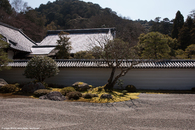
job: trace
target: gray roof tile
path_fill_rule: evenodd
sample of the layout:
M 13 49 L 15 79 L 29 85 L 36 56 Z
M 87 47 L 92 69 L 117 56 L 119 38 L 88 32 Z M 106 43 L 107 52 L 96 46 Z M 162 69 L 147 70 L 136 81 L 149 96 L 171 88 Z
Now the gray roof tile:
M 153 60 L 155 61 L 146 61 L 140 62 L 140 63 L 133 66 L 133 68 L 195 68 L 195 60 L 171 60 L 161 61 L 157 61 Z M 82 60 L 72 59 L 70 60 L 56 60 L 58 67 L 63 68 L 108 68 L 108 66 L 106 62 L 102 60 Z M 25 67 L 27 64 L 27 60 L 25 61 L 18 60 L 18 61 L 11 62 L 10 61 L 9 66 L 16 67 Z M 126 60 L 128 61 L 123 61 L 123 62 L 120 67 L 124 68 L 129 67 L 131 66 L 132 62 L 132 60 Z
M 113 39 L 115 34 L 114 33 L 114 28 L 95 28 L 91 29 L 80 29 L 64 30 L 48 31 L 48 33 L 46 37 L 39 43 L 38 44 L 40 48 L 32 48 L 32 53 L 30 54 L 38 54 L 45 53 L 49 54 L 50 53 L 52 48 L 46 48 L 43 46 L 54 46 L 53 49 L 54 49 L 57 44 L 57 40 L 59 40 L 58 32 L 59 33 L 62 31 L 70 33 L 68 34 L 70 35 L 65 35 L 69 38 L 70 38 L 69 42 L 71 42 L 71 46 L 72 48 L 70 52 L 71 53 L 75 53 L 80 51 L 84 51 L 88 50 L 92 43 L 92 39 L 93 41 L 93 43 L 97 44 L 98 46 L 97 41 L 93 40 L 95 39 L 99 39 L 108 38 L 112 40 Z M 41 51 L 39 50 L 42 49 Z
M 21 30 L 8 25 L 0 22 L 0 34 L 4 36 L 6 38 L 8 43 L 9 43 L 11 48 L 18 50 L 27 52 L 31 52 L 31 47 L 34 45 L 36 45 L 36 43 L 23 33 Z

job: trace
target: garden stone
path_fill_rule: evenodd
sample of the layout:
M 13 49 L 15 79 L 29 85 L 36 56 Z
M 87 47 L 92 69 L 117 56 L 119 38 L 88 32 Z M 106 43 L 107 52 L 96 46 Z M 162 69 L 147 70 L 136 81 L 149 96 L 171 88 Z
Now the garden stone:
M 8 84 L 5 80 L 0 78 L 0 88 L 3 86 Z
M 93 97 L 99 97 L 98 94 L 93 94 Z
M 90 87 L 87 83 L 82 82 L 77 82 L 73 84 L 72 87 L 73 87 L 78 91 L 86 91 L 91 88 Z
M 64 96 L 59 92 L 53 91 L 55 92 L 50 92 L 49 94 L 39 97 L 39 99 L 44 99 L 56 101 L 62 101 L 66 100 L 65 96 Z
M 36 82 L 38 83 L 30 83 L 23 86 L 22 91 L 28 93 L 34 93 L 36 90 L 41 89 L 45 89 L 45 86 L 40 82 Z
M 113 98 L 111 94 L 102 94 L 100 98 L 103 99 L 112 99 Z

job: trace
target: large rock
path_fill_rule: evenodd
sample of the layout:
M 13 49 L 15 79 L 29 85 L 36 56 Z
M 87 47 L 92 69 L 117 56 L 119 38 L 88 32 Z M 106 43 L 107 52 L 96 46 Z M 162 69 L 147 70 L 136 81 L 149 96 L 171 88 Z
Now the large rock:
M 22 91 L 28 93 L 34 93 L 36 90 L 41 89 L 45 89 L 45 86 L 40 82 L 36 82 L 38 83 L 30 83 L 23 86 Z
M 55 92 L 50 92 L 49 94 L 39 97 L 39 99 L 44 99 L 56 101 L 62 101 L 66 100 L 65 96 L 64 96 L 59 92 L 53 91 Z
M 72 87 L 73 87 L 78 91 L 86 91 L 91 88 L 90 85 L 86 84 L 88 83 L 81 82 L 77 82 L 73 84 Z
M 0 78 L 0 89 L 1 87 L 2 86 L 7 85 L 8 84 L 5 80 Z
M 103 99 L 113 99 L 113 96 L 110 94 L 102 94 L 100 98 Z

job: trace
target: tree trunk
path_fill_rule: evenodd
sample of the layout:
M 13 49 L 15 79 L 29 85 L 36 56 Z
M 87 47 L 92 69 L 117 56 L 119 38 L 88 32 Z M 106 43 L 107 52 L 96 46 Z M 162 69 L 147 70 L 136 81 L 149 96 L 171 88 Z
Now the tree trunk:
M 113 67 L 112 70 L 111 75 L 110 73 L 110 78 L 109 78 L 107 83 L 105 87 L 103 88 L 106 90 L 112 90 L 115 84 L 113 84 L 113 79 L 115 74 L 116 68 L 117 67 Z
M 121 70 L 120 74 L 118 74 L 114 79 L 115 70 L 116 72 L 116 67 L 112 68 L 112 71 L 109 79 L 107 84 L 106 85 L 104 89 L 110 91 L 108 90 L 112 90 L 114 87 L 114 86 L 119 78 L 126 75 L 126 74 L 132 67 L 132 66 L 128 68 L 126 68 Z

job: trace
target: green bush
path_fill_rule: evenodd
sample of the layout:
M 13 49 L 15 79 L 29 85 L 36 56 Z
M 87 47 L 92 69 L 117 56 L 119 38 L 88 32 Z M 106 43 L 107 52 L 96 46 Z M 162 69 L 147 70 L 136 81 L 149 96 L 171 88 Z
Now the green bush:
M 45 82 L 40 82 L 46 87 L 44 88 L 48 88 L 48 84 Z
M 0 88 L 0 92 L 3 93 L 11 93 L 16 92 L 20 90 L 18 86 L 20 84 L 9 84 L 5 85 Z
M 123 90 L 122 92 L 125 96 L 128 92 L 127 90 Z
M 82 94 L 80 92 L 76 91 L 72 92 L 70 92 L 67 94 L 69 101 L 70 99 L 77 100 L 81 97 L 82 97 Z
M 93 98 L 93 94 L 89 93 L 85 94 L 84 93 L 83 98 L 89 99 Z
M 17 86 L 20 88 L 21 88 L 28 83 L 21 83 Z
M 25 69 L 24 74 L 26 77 L 27 78 L 35 79 L 39 81 L 39 82 L 43 82 L 46 78 L 49 78 L 58 74 L 59 70 L 57 65 L 55 61 L 51 58 L 42 56 L 36 56 L 32 58 L 28 63 Z
M 102 87 L 98 87 L 98 92 L 104 91 L 103 90 L 103 88 Z
M 194 92 L 195 92 L 195 88 L 194 86 L 191 90 Z
M 34 96 L 39 97 L 47 94 L 51 92 L 51 90 L 45 89 L 38 89 L 40 90 L 36 90 L 34 93 Z
M 124 88 L 129 92 L 136 92 L 136 87 L 132 85 L 128 85 Z
M 92 94 L 93 97 L 99 97 L 98 94 Z
M 72 92 L 77 91 L 72 87 L 66 87 L 64 88 L 60 91 L 62 95 L 66 96 L 69 92 Z
M 87 93 L 88 94 L 85 94 L 84 93 L 83 98 L 90 99 L 94 97 L 98 97 L 98 95 L 97 94 Z
M 48 84 L 46 82 L 43 81 L 39 83 L 43 83 L 41 84 L 46 88 L 48 88 Z M 32 81 L 30 82 L 35 84 L 40 82 L 37 80 L 33 80 L 35 81 Z

